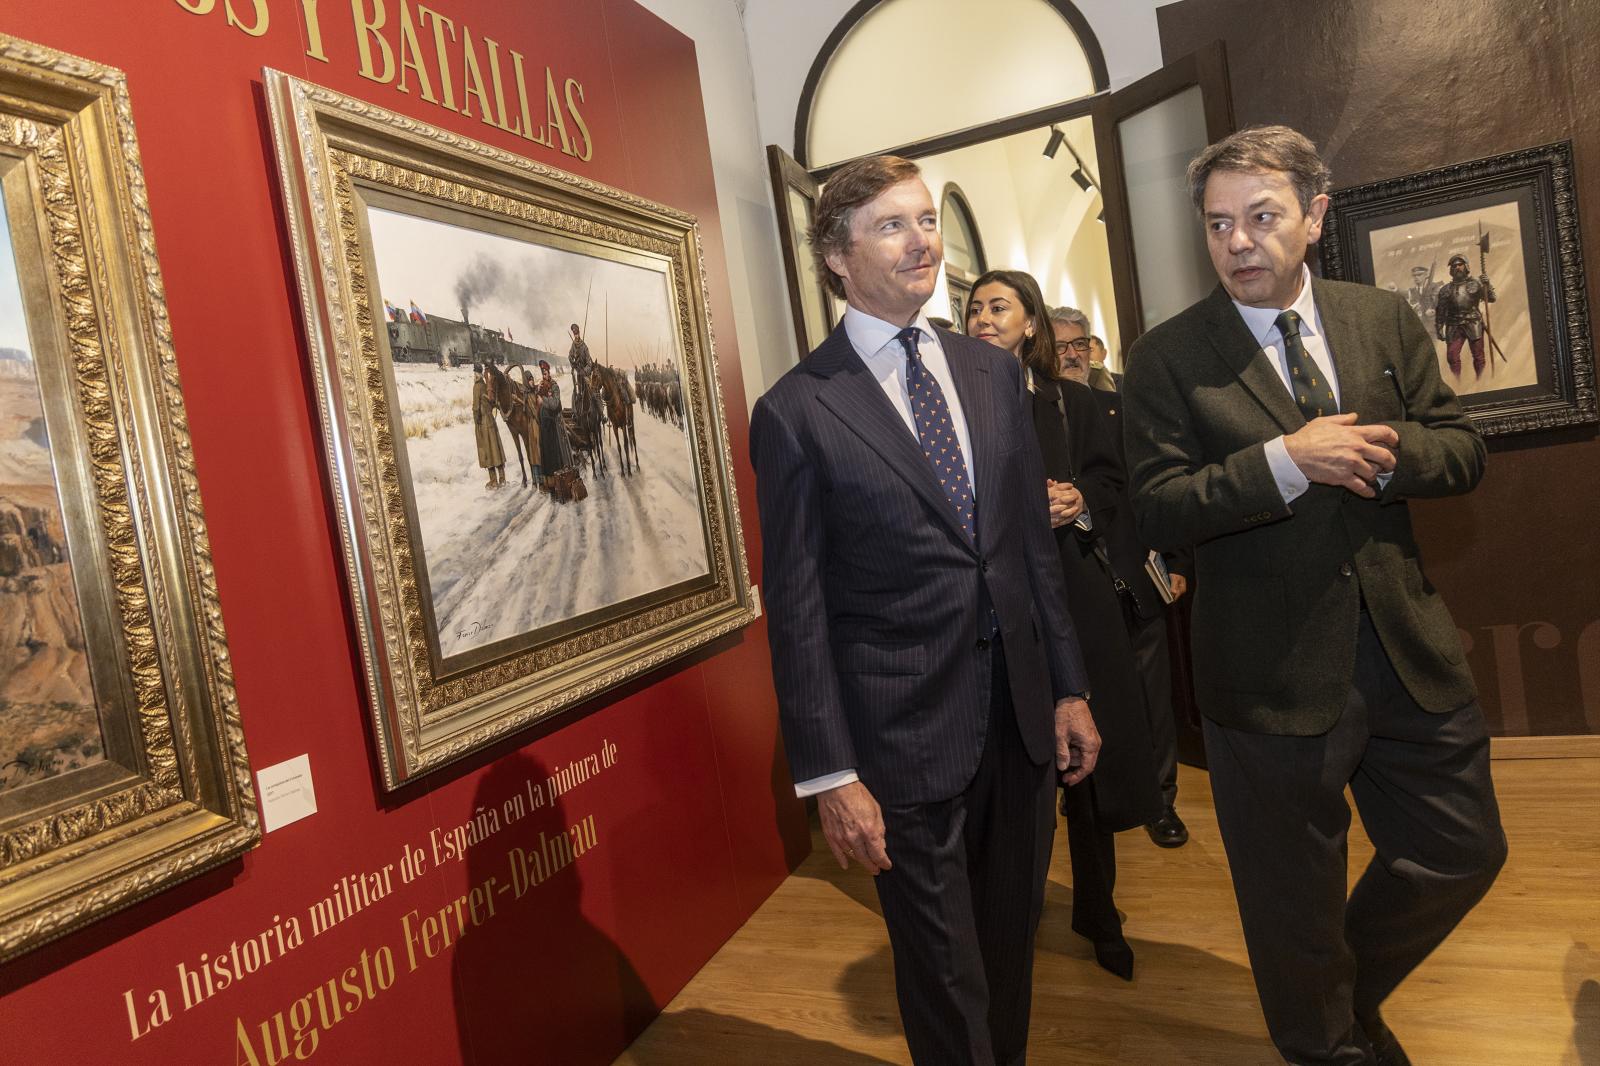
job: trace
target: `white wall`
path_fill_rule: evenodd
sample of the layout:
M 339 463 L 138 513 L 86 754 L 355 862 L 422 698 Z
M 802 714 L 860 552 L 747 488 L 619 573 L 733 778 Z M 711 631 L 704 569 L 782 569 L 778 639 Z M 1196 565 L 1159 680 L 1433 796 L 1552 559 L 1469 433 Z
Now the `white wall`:
M 759 133 L 762 144 L 775 143 L 793 155 L 796 113 L 806 74 L 829 33 L 852 6 L 855 0 L 746 0 L 744 18 L 751 67 L 754 71 Z M 1095 33 L 1105 56 L 1111 87 L 1118 88 L 1160 67 L 1161 61 L 1155 10 L 1172 0 L 1074 0 Z M 969 67 L 936 72 L 942 82 L 959 84 L 963 91 L 979 91 L 986 82 L 981 61 Z M 927 6 L 929 26 L 940 23 L 943 11 L 968 8 L 979 0 L 915 0 Z M 1004 30 L 974 45 L 985 59 L 1004 55 Z
M 733 330 L 740 349 L 747 407 L 797 359 L 774 211 L 763 146 L 772 142 L 791 150 L 795 112 L 804 78 L 823 41 L 854 0 L 685 0 L 640 0 L 642 5 L 695 41 L 723 236 L 731 280 L 734 322 L 717 321 L 718 332 Z M 1155 10 L 1164 0 L 1076 0 L 1101 41 L 1113 86 L 1124 84 L 1160 66 Z M 1058 227 L 1092 244 L 1095 233 L 1063 216 Z M 986 240 L 1006 210 L 979 209 Z M 976 0 L 917 0 L 928 4 L 933 19 L 940 5 L 972 3 Z M 1013 195 L 1014 232 L 1028 232 Z M 1073 293 L 1088 312 L 1101 324 L 1090 297 Z M 1069 298 L 1044 277 L 1050 299 Z M 959 181 L 970 194 L 981 181 L 962 177 Z M 989 247 L 990 262 L 1001 263 L 1000 249 Z M 1082 248 L 1067 253 L 1081 262 Z
M 1069 24 L 1045 0 L 986 0 L 982 3 L 932 3 L 928 0 L 884 0 L 854 26 L 823 75 L 813 100 L 807 161 L 813 167 L 839 162 L 897 145 L 1093 94 L 1093 71 Z M 973 66 L 976 51 L 984 77 L 926 77 L 920 71 L 954 71 Z M 928 27 L 929 13 L 938 10 L 937 27 Z
M 966 196 L 979 229 L 988 267 L 1025 270 L 1034 275 L 1050 305 L 1071 305 L 1083 310 L 1114 352 L 1119 343 L 1105 226 L 1095 219 L 1102 205 L 1098 191 L 1083 191 L 1070 179 L 1074 166 L 1064 146 L 1053 160 L 1041 154 L 1048 135 L 1041 129 L 918 160 L 937 203 L 947 183 L 955 182 Z M 1100 172 L 1093 152 L 1092 123 L 1085 117 L 1061 127 L 1096 179 Z M 960 309 L 950 309 L 943 281 L 928 306 L 928 313 L 960 320 Z
M 747 409 L 797 359 L 776 222 L 757 119 L 755 90 L 750 59 L 738 5 L 732 0 L 638 0 L 646 8 L 695 41 L 719 211 L 733 299 L 733 323 L 718 319 L 714 324 L 718 334 L 733 330 L 740 354 Z

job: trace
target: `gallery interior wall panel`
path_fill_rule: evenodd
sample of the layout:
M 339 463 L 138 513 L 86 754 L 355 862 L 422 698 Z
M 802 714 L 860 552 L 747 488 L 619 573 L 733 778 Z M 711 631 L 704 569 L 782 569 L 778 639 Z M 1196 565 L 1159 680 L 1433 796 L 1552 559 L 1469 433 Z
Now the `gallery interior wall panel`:
M 1163 52 L 1169 61 L 1217 38 L 1225 41 L 1237 124 L 1287 123 L 1309 135 L 1328 157 L 1336 190 L 1571 138 L 1589 305 L 1596 306 L 1596 264 L 1600 264 L 1600 94 L 1600 14 L 1585 0 L 1461 9 L 1442 6 L 1287 0 L 1242 5 L 1224 0 L 1185 0 L 1158 10 Z M 1600 442 L 1592 426 L 1492 438 L 1486 476 L 1473 494 L 1410 504 L 1430 574 L 1461 628 L 1492 732 L 1500 736 L 1600 734 L 1600 569 L 1592 565 L 1594 530 L 1600 526 Z
M 119 67 L 127 73 L 249 753 L 257 770 L 308 753 L 318 813 L 266 834 L 255 851 L 0 968 L 0 1024 L 7 1063 L 249 1061 L 242 1040 L 263 1063 L 279 1017 L 312 1062 L 607 1063 L 782 880 L 810 845 L 803 812 L 787 785 L 761 621 L 600 699 L 388 794 L 380 782 L 330 492 L 260 74 L 270 66 L 461 134 L 683 210 L 699 217 L 733 467 L 752 569 L 760 565 L 742 383 L 693 43 L 628 0 L 581 4 L 441 0 L 457 111 L 423 99 L 414 69 L 401 93 L 401 9 L 416 23 L 421 7 L 394 0 L 321 4 L 316 40 L 298 3 L 285 0 L 78 0 L 72 4 L 5 5 L 0 31 Z M 497 45 L 502 92 L 514 100 L 512 49 L 523 57 L 534 126 L 544 125 L 545 67 L 564 103 L 567 78 L 580 83 L 590 159 L 566 114 L 573 155 L 509 131 L 464 114 L 463 40 L 470 31 L 488 100 L 495 100 L 488 41 Z M 443 843 L 531 784 L 553 799 L 453 857 Z M 353 13 L 382 11 L 395 74 L 388 82 L 366 78 Z M 530 856 L 592 818 L 593 842 L 572 862 L 534 881 Z M 433 24 L 419 23 L 411 59 L 425 64 L 442 101 Z M 600 752 L 611 760 L 598 772 L 549 781 Z M 315 932 L 311 912 L 332 904 L 345 914 Z M 493 917 L 473 890 L 496 878 Z M 373 74 L 383 73 L 382 51 L 366 33 Z M 561 581 L 561 559 L 529 558 Z M 427 857 L 408 876 L 406 855 Z

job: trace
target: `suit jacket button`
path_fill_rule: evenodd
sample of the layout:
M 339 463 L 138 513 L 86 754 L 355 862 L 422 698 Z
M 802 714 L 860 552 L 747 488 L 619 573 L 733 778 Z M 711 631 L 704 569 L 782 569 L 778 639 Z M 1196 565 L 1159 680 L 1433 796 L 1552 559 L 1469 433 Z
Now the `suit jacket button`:
M 975 644 L 975 650 L 980 652 L 987 650 L 990 646 L 990 640 L 987 638 L 979 638 Z
M 1347 578 L 1352 576 L 1354 572 L 1354 567 L 1348 562 L 1341 564 L 1339 572 L 1342 576 Z
M 987 573 L 989 570 L 989 562 L 986 558 L 979 561 L 981 571 Z

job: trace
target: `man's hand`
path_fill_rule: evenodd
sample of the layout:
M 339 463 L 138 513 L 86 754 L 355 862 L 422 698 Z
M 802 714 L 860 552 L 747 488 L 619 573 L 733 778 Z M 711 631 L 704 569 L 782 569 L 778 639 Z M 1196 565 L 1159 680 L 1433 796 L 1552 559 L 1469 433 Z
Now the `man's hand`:
M 1175 601 L 1187 593 L 1188 585 L 1187 579 L 1183 574 L 1177 573 L 1169 573 L 1169 586 Z
M 1069 697 L 1058 702 L 1055 707 L 1056 764 L 1065 785 L 1075 785 L 1088 776 L 1096 765 L 1101 742 L 1087 702 L 1080 698 Z
M 1058 482 L 1052 479 L 1047 479 L 1047 492 L 1050 520 L 1052 528 L 1057 528 L 1074 522 L 1084 509 L 1084 499 L 1079 491 L 1071 482 Z
M 858 780 L 817 794 L 820 822 L 828 846 L 841 867 L 847 869 L 851 858 L 860 863 L 874 875 L 891 868 L 885 845 L 885 830 L 880 807 L 867 788 Z
M 1400 441 L 1394 428 L 1384 425 L 1356 425 L 1357 413 L 1350 412 L 1313 419 L 1302 429 L 1284 438 L 1285 448 L 1291 460 L 1310 481 L 1345 488 L 1362 497 L 1375 498 L 1376 491 L 1372 483 L 1379 474 L 1393 472 L 1396 462 L 1394 451 Z

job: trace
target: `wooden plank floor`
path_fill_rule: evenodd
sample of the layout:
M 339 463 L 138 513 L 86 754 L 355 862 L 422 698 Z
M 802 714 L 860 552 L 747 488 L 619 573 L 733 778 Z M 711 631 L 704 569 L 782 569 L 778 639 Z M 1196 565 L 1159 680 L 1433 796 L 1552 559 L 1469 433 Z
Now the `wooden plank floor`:
M 1510 861 L 1488 897 L 1391 999 L 1385 1014 L 1417 1064 L 1600 1066 L 1600 759 L 1540 759 L 1495 762 L 1495 776 L 1511 848 Z M 1097 968 L 1088 945 L 1067 929 L 1071 892 L 1063 825 L 1058 834 L 1037 953 L 1030 1061 L 1045 1064 L 1249 1064 L 1277 1062 L 1260 1016 L 1204 773 L 1184 767 L 1180 779 L 1180 809 L 1192 831 L 1189 846 L 1162 852 L 1139 831 L 1120 836 L 1118 899 L 1137 958 L 1136 980 L 1128 985 Z M 814 852 L 617 1062 L 634 1066 L 907 1063 L 894 997 L 890 955 L 874 891 L 864 873 L 839 871 L 818 834 Z M 1358 828 L 1352 832 L 1352 870 L 1359 870 L 1372 852 Z

